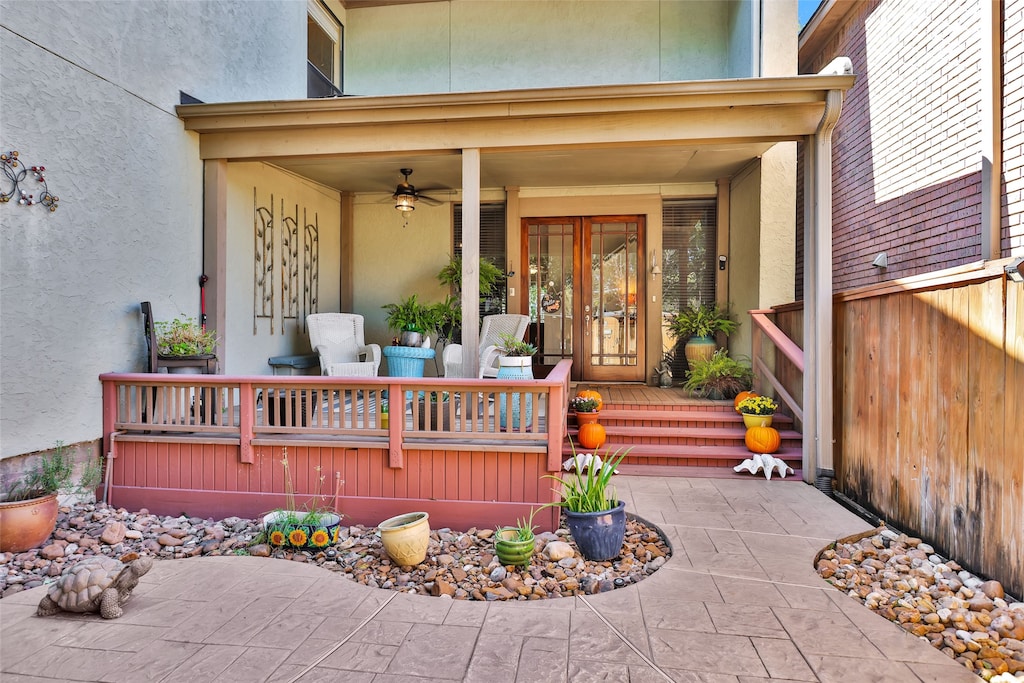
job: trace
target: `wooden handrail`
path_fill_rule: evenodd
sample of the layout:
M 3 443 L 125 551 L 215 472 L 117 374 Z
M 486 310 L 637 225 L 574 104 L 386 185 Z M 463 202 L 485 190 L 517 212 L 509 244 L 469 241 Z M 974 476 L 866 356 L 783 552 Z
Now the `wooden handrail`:
M 753 324 L 752 355 L 755 375 L 762 377 L 770 383 L 777 395 L 790 409 L 797 420 L 803 422 L 803 408 L 795 398 L 789 393 L 764 361 L 761 354 L 762 336 L 767 337 L 782 354 L 802 373 L 804 372 L 804 351 L 780 329 L 768 316 L 775 312 L 771 310 L 751 310 L 749 312 Z
M 572 361 L 562 360 L 544 379 L 510 380 L 447 378 L 377 377 L 184 375 L 149 373 L 106 373 L 99 376 L 103 386 L 104 451 L 112 453 L 112 436 L 117 430 L 131 434 L 166 433 L 162 438 L 218 437 L 238 440 L 240 463 L 254 462 L 253 440 L 299 439 L 346 440 L 359 439 L 379 442 L 388 449 L 389 466 L 403 468 L 405 447 L 451 449 L 453 440 L 501 439 L 512 449 L 518 444 L 533 450 L 543 443 L 548 450 L 548 468 L 560 469 L 562 444 L 568 429 L 565 412 Z M 427 392 L 447 392 L 465 397 L 483 396 L 484 414 L 468 417 L 465 411 L 459 418 L 460 430 L 429 423 L 417 429 L 418 405 L 414 397 Z M 497 423 L 498 404 L 507 402 L 509 412 L 514 404 L 520 405 L 522 422 L 504 432 Z M 401 417 L 390 420 L 387 428 L 381 427 L 376 407 L 386 389 L 392 409 Z M 307 399 L 319 400 L 330 395 L 327 411 L 306 414 Z M 406 403 L 412 405 L 413 427 L 406 428 Z M 352 418 L 346 422 L 346 399 L 352 402 Z M 279 414 L 269 421 L 270 400 Z M 256 405 L 259 396 L 265 399 L 261 417 Z M 534 406 L 532 420 L 526 421 L 527 405 Z M 545 423 L 539 422 L 540 405 L 545 406 Z M 407 445 L 412 436 L 416 444 Z

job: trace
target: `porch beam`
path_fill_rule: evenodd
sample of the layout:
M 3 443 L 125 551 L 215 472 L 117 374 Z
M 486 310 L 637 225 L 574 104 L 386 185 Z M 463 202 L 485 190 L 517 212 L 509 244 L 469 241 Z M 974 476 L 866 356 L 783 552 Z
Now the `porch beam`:
M 468 120 L 371 122 L 342 126 L 311 127 L 298 125 L 285 131 L 280 127 L 244 130 L 212 130 L 203 134 L 200 140 L 200 157 L 205 158 L 227 158 L 233 160 L 327 158 L 348 155 L 457 151 L 466 148 L 478 148 L 484 151 L 521 150 L 534 147 L 569 148 L 576 146 L 614 146 L 630 144 L 696 145 L 786 141 L 795 140 L 814 131 L 823 114 L 824 102 L 817 101 L 795 105 L 736 106 L 686 110 L 597 113 L 538 117 L 522 116 L 488 117 Z
M 463 372 L 470 377 L 477 377 L 479 373 L 479 331 L 480 327 L 479 312 L 480 291 L 479 285 L 480 235 L 480 149 L 462 149 L 462 280 L 461 297 L 462 319 L 462 364 Z

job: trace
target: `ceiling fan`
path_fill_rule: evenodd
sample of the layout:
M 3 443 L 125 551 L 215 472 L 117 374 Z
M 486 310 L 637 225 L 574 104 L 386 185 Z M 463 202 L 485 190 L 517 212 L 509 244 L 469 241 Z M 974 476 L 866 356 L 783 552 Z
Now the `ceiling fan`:
M 431 206 L 437 206 L 444 203 L 440 200 L 435 199 L 422 194 L 408 181 L 409 177 L 413 172 L 413 169 L 407 168 L 399 169 L 404 178 L 402 182 L 398 184 L 392 197 L 395 203 L 395 208 L 403 213 L 415 210 L 415 204 L 420 201 Z

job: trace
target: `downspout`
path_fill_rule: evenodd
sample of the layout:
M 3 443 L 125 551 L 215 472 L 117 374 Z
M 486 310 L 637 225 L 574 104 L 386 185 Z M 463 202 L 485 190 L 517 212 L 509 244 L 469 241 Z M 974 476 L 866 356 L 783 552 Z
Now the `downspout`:
M 808 146 L 809 164 L 805 166 L 812 192 L 806 195 L 812 204 L 806 211 L 810 218 L 805 236 L 805 266 L 804 350 L 809 352 L 804 378 L 805 431 L 810 426 L 812 439 L 804 439 L 803 465 L 805 482 L 814 471 L 816 487 L 828 495 L 832 494 L 833 462 L 833 307 L 832 281 L 832 135 L 842 110 L 843 90 L 829 90 L 826 96 L 824 113 Z M 848 58 L 840 57 L 833 61 L 820 74 L 825 75 L 852 74 L 852 63 Z

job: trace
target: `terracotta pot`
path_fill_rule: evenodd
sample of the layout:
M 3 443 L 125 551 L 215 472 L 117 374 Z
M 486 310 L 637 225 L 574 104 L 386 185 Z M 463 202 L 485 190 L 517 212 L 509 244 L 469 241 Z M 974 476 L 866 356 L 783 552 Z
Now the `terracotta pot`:
M 400 566 L 412 566 L 422 563 L 426 557 L 426 553 L 429 542 L 430 530 L 428 519 L 429 515 L 425 512 L 413 512 L 390 518 L 379 524 L 382 542 L 388 555 Z
M 595 411 L 596 412 L 575 412 L 576 420 L 578 426 L 581 426 L 585 424 L 597 423 L 599 419 L 599 413 Z
M 57 493 L 23 501 L 7 502 L 0 502 L 0 552 L 20 552 L 41 546 L 54 531 L 58 514 Z
M 769 427 L 772 423 L 772 415 L 763 415 L 745 414 L 741 414 L 746 428 L 757 427 Z

